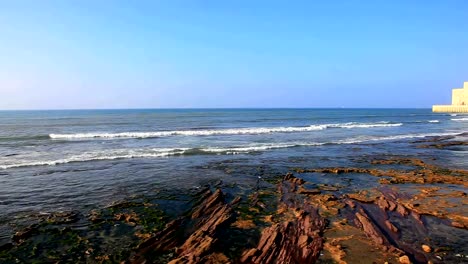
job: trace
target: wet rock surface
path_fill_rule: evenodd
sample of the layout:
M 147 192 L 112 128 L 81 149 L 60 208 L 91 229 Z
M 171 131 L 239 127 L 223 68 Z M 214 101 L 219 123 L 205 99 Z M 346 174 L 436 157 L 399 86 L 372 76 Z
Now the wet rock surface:
M 288 173 L 278 187 L 281 194 L 280 202 L 277 206 L 282 210 L 282 214 L 286 216 L 282 221 L 264 229 L 257 247 L 244 251 L 239 263 L 312 263 L 317 260 L 323 247 L 323 231 L 325 227 L 325 220 L 318 214 L 318 210 L 301 198 L 296 195 L 297 189 L 297 185 L 303 184 L 305 181 Z
M 232 220 L 234 215 L 232 207 L 239 201 L 236 199 L 230 204 L 226 203 L 224 195 L 219 188 L 213 193 L 209 190 L 203 195 L 201 204 L 195 207 L 189 216 L 177 219 L 167 224 L 163 230 L 141 244 L 138 248 L 134 257 L 128 263 L 152 263 L 155 255 L 167 253 L 175 248 L 175 252 L 169 255 L 174 259 L 168 259 L 168 263 L 207 263 L 214 260 L 227 259 L 221 252 L 216 252 L 216 248 L 222 239 L 223 230 Z

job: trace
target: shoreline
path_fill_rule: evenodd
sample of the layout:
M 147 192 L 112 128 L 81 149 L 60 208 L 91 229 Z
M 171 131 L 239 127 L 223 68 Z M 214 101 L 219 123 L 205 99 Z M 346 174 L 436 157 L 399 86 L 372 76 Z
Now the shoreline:
M 268 263 L 272 258 L 286 262 L 351 263 L 364 260 L 394 263 L 454 263 L 466 261 L 468 254 L 464 248 L 468 235 L 468 222 L 466 196 L 468 170 L 453 169 L 432 165 L 432 161 L 409 156 L 380 155 L 356 158 L 357 166 L 291 168 L 288 173 L 279 175 L 264 174 L 246 191 L 232 183 L 212 182 L 201 188 L 182 193 L 172 190 L 164 190 L 154 195 L 137 196 L 105 208 L 91 210 L 87 213 L 77 212 L 61 212 L 37 216 L 36 223 L 16 230 L 10 242 L 0 245 L 0 260 L 5 263 L 13 263 L 17 260 L 57 261 L 63 263 L 81 262 L 100 263 L 118 262 L 133 263 L 181 263 Z M 454 141 L 453 135 L 412 141 L 414 148 L 432 148 L 441 149 L 467 146 L 467 141 Z M 354 184 L 346 184 L 353 180 L 359 180 Z

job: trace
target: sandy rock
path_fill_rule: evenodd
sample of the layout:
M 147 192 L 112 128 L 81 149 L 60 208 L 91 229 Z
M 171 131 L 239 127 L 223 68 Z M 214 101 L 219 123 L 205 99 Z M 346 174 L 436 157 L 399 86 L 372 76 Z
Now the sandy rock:
M 399 262 L 402 264 L 411 264 L 411 262 L 408 256 L 407 255 L 403 255 L 405 256 L 401 256 L 399 259 Z
M 424 244 L 422 246 L 423 251 L 427 253 L 430 253 L 432 250 L 433 249 L 429 246 Z
M 253 220 L 247 219 L 249 220 L 238 220 L 232 224 L 232 226 L 241 229 L 251 229 L 256 227 L 255 222 L 254 224 Z

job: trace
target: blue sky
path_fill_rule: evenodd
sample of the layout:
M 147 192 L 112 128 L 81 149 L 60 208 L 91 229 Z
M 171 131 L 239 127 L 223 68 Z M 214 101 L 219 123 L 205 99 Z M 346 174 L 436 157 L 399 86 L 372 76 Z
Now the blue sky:
M 0 109 L 121 108 L 226 107 L 428 107 L 436 103 L 450 103 L 451 88 L 461 87 L 463 82 L 468 80 L 468 0 L 403 1 L 207 1 L 88 1 L 84 0 L 56 1 L 19 1 L 0 1 Z

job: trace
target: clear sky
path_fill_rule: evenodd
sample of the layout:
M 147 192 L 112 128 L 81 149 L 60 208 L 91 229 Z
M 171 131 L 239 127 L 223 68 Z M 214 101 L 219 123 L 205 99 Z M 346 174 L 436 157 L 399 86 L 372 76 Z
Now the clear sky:
M 136 1 L 75 0 L 39 1 L 0 1 L 0 109 L 115 108 L 204 107 L 428 107 L 436 103 L 450 103 L 451 88 L 461 87 L 463 82 L 468 80 L 468 0 L 415 0 L 271 1 L 168 0 Z

